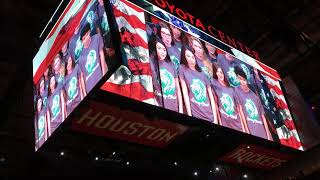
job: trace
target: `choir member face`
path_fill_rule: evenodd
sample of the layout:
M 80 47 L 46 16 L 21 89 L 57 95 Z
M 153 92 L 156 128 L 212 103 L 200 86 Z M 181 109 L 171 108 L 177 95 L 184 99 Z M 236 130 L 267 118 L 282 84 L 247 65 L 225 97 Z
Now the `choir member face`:
M 91 39 L 90 32 L 90 30 L 86 32 L 82 38 L 82 40 L 84 47 L 89 47 Z
M 170 25 L 170 27 L 172 31 L 174 39 L 179 40 L 180 40 L 181 34 L 181 30 L 178 28 L 172 25 Z
M 243 89 L 247 89 L 248 88 L 247 79 L 246 78 L 239 75 L 237 75 L 237 77 L 240 83 L 240 85 L 242 88 Z
M 187 61 L 189 68 L 193 68 L 194 69 L 196 64 L 195 57 L 193 53 L 191 51 L 187 50 L 185 52 L 185 57 Z
M 165 44 L 167 47 L 171 47 L 172 39 L 172 37 L 169 29 L 165 28 L 161 28 L 161 36 L 162 40 Z
M 159 62 L 160 61 L 161 61 L 165 60 L 167 53 L 165 46 L 159 42 L 157 42 L 156 45 L 156 50 Z
M 67 63 L 67 72 L 68 74 L 72 72 L 72 63 L 73 63 L 71 58 L 68 58 Z
M 39 90 L 41 95 L 43 94 L 45 87 L 45 83 L 44 79 L 41 79 L 40 84 Z
M 205 42 L 205 46 L 207 49 L 210 55 L 211 54 L 215 54 L 216 48 L 212 45 L 209 43 Z
M 42 98 L 38 98 L 37 105 L 37 111 L 40 112 L 42 108 Z
M 68 40 L 63 46 L 61 50 L 64 55 L 66 54 L 68 45 Z
M 203 53 L 204 52 L 202 47 L 200 43 L 198 41 L 194 40 L 193 39 L 192 46 L 195 52 L 195 55 L 198 57 L 202 57 Z
M 219 82 L 223 83 L 224 81 L 224 77 L 225 79 L 223 72 L 221 68 L 219 67 L 217 70 L 216 74 Z
M 52 93 L 55 89 L 56 83 L 55 76 L 52 76 L 50 79 L 50 89 Z
M 55 72 L 55 73 L 59 72 L 61 65 L 61 59 L 59 55 L 58 57 L 57 57 L 54 59 L 53 68 Z
M 232 55 L 228 53 L 225 54 L 226 59 L 231 60 L 233 60 L 234 59 Z

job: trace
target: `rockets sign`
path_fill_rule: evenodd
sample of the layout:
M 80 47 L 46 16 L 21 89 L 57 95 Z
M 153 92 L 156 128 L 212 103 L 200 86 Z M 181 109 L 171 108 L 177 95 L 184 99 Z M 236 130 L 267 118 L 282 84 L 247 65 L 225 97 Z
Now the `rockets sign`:
M 220 158 L 219 159 L 226 162 L 233 163 L 237 163 L 245 165 L 250 167 L 257 168 L 265 169 L 269 169 L 280 166 L 282 164 L 293 158 L 293 156 L 268 149 L 265 149 L 257 146 L 247 145 L 242 145 L 237 148 L 236 149 Z

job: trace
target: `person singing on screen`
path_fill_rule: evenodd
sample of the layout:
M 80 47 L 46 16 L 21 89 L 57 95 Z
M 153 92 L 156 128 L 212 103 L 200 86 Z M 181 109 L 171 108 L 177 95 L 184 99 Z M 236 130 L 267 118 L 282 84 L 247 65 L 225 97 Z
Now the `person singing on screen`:
M 244 71 L 240 67 L 236 66 L 235 68 L 235 72 L 240 83 L 240 86 L 236 87 L 235 90 L 238 103 L 239 101 L 239 106 L 240 116 L 243 122 L 247 133 L 260 137 L 265 139 L 272 140 L 272 138 L 269 130 L 264 111 L 263 107 L 257 95 L 249 88 L 247 80 L 247 77 Z
M 100 34 L 96 34 L 91 37 L 90 34 L 91 30 L 90 28 L 90 24 L 86 24 L 86 26 L 82 29 L 81 34 L 81 38 L 83 45 L 83 49 L 81 53 L 81 55 L 79 59 L 79 63 L 81 71 L 81 77 L 83 78 L 85 86 L 86 92 L 87 94 L 93 88 L 107 71 L 108 69 L 105 61 L 103 40 Z
M 150 53 L 150 63 L 152 72 L 154 92 L 157 102 L 160 106 L 170 110 L 178 112 L 183 113 L 182 97 L 178 77 L 176 73 L 174 64 L 171 61 L 166 47 L 164 43 L 160 38 L 156 38 L 155 40 L 151 41 Z
M 68 58 L 67 62 L 66 63 L 66 69 L 67 73 L 65 78 L 64 87 L 64 91 L 66 95 L 66 107 L 67 115 L 68 115 L 74 110 L 84 97 L 85 96 L 84 81 L 81 80 L 81 73 L 78 65 L 76 65 L 72 58 Z
M 61 87 L 57 86 L 57 82 L 55 77 L 53 74 L 50 78 L 49 92 L 48 107 L 47 115 L 50 127 L 48 128 L 49 130 L 49 135 L 51 135 L 55 130 L 64 120 L 66 116 L 65 101 L 64 95 L 62 89 L 61 91 L 62 85 Z
M 183 45 L 181 53 L 181 64 L 179 72 L 179 76 L 181 84 L 182 93 L 186 107 L 187 114 L 194 117 L 217 123 L 216 109 L 211 87 L 209 80 L 201 70 L 196 60 L 192 50 L 188 45 Z
M 225 77 L 221 67 L 216 63 L 214 63 L 213 70 L 213 78 L 211 82 L 213 90 L 214 90 L 216 98 L 218 115 L 219 124 L 226 127 L 234 129 L 240 131 L 245 132 L 245 129 L 243 123 L 240 118 L 238 113 L 239 109 L 238 104 L 236 100 L 236 96 L 233 88 L 230 87 L 228 81 Z

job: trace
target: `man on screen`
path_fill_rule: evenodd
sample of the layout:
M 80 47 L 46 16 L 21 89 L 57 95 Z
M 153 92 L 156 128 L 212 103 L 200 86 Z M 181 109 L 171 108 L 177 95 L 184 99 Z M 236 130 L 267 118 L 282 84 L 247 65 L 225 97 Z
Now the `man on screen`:
M 240 116 L 243 123 L 245 127 L 247 133 L 260 137 L 265 139 L 272 140 L 268 126 L 265 116 L 264 110 L 259 98 L 258 97 L 254 92 L 250 90 L 249 85 L 248 87 L 247 77 L 244 71 L 239 66 L 235 66 L 234 70 L 237 77 L 240 83 L 240 85 L 239 86 L 235 88 L 236 96 L 239 106 Z
M 81 55 L 79 59 L 79 63 L 81 71 L 81 75 L 82 79 L 83 80 L 86 87 L 85 86 L 85 90 L 86 92 L 84 94 L 88 93 L 96 84 L 107 71 L 107 65 L 106 65 L 103 47 L 103 41 L 101 36 L 99 33 L 94 35 L 91 38 L 90 33 L 91 33 L 90 24 L 86 24 L 82 30 L 81 33 L 81 38 L 83 45 L 83 49 Z

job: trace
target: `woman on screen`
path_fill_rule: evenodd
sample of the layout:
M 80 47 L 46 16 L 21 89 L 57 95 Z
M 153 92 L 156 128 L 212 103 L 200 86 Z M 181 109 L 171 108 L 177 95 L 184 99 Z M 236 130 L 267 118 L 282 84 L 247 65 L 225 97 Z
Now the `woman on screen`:
M 178 112 L 183 113 L 182 97 L 179 83 L 178 76 L 175 70 L 174 64 L 171 61 L 166 47 L 164 43 L 160 38 L 156 38 L 150 42 L 150 50 L 151 54 L 150 57 L 150 61 L 152 72 L 154 92 L 158 105 L 167 109 Z
M 43 101 L 41 96 L 38 96 L 37 99 L 36 103 L 37 103 L 35 118 L 35 125 L 36 131 L 35 135 L 36 145 L 37 149 L 39 147 L 47 140 L 48 136 L 47 128 L 48 126 L 46 112 L 46 110 L 43 105 Z
M 161 38 L 165 45 L 168 51 L 168 53 L 172 62 L 175 66 L 175 69 L 178 75 L 180 62 L 180 57 L 181 53 L 178 47 L 176 46 L 174 41 L 172 37 L 172 33 L 170 27 L 169 29 L 168 25 L 163 22 L 161 22 L 159 23 L 160 27 L 158 30 L 158 36 Z
M 213 74 L 212 69 L 212 63 L 209 61 L 205 52 L 205 50 L 200 40 L 192 36 L 190 38 L 192 46 L 195 56 L 197 62 L 202 71 L 204 72 L 208 79 L 212 79 L 211 78 Z
M 179 74 L 181 85 L 182 92 L 184 100 L 186 107 L 187 115 L 206 120 L 212 122 L 217 122 L 216 109 L 211 87 L 209 81 L 206 77 L 202 72 L 200 68 L 190 47 L 186 45 L 182 47 L 181 56 L 181 64 Z
M 238 114 L 239 111 L 235 93 L 233 89 L 229 85 L 228 81 L 225 77 L 221 67 L 216 63 L 214 63 L 213 70 L 213 78 L 211 82 L 212 88 L 214 89 L 216 102 L 217 102 L 217 109 L 218 121 L 220 125 L 234 129 L 240 131 L 245 132 L 244 126 Z
M 74 110 L 84 97 L 85 94 L 84 85 L 83 81 L 80 79 L 81 75 L 81 73 L 78 65 L 76 65 L 72 58 L 68 58 L 67 62 L 66 63 L 66 68 L 67 74 L 65 78 L 64 89 L 64 91 L 66 95 L 66 107 L 67 115 L 68 115 Z
M 49 135 L 51 135 L 54 131 L 64 120 L 66 116 L 65 104 L 65 100 L 63 92 L 61 89 L 61 87 L 58 87 L 57 84 L 56 79 L 54 75 L 53 74 L 50 78 L 49 92 L 48 107 L 47 116 L 50 123 L 49 131 Z

